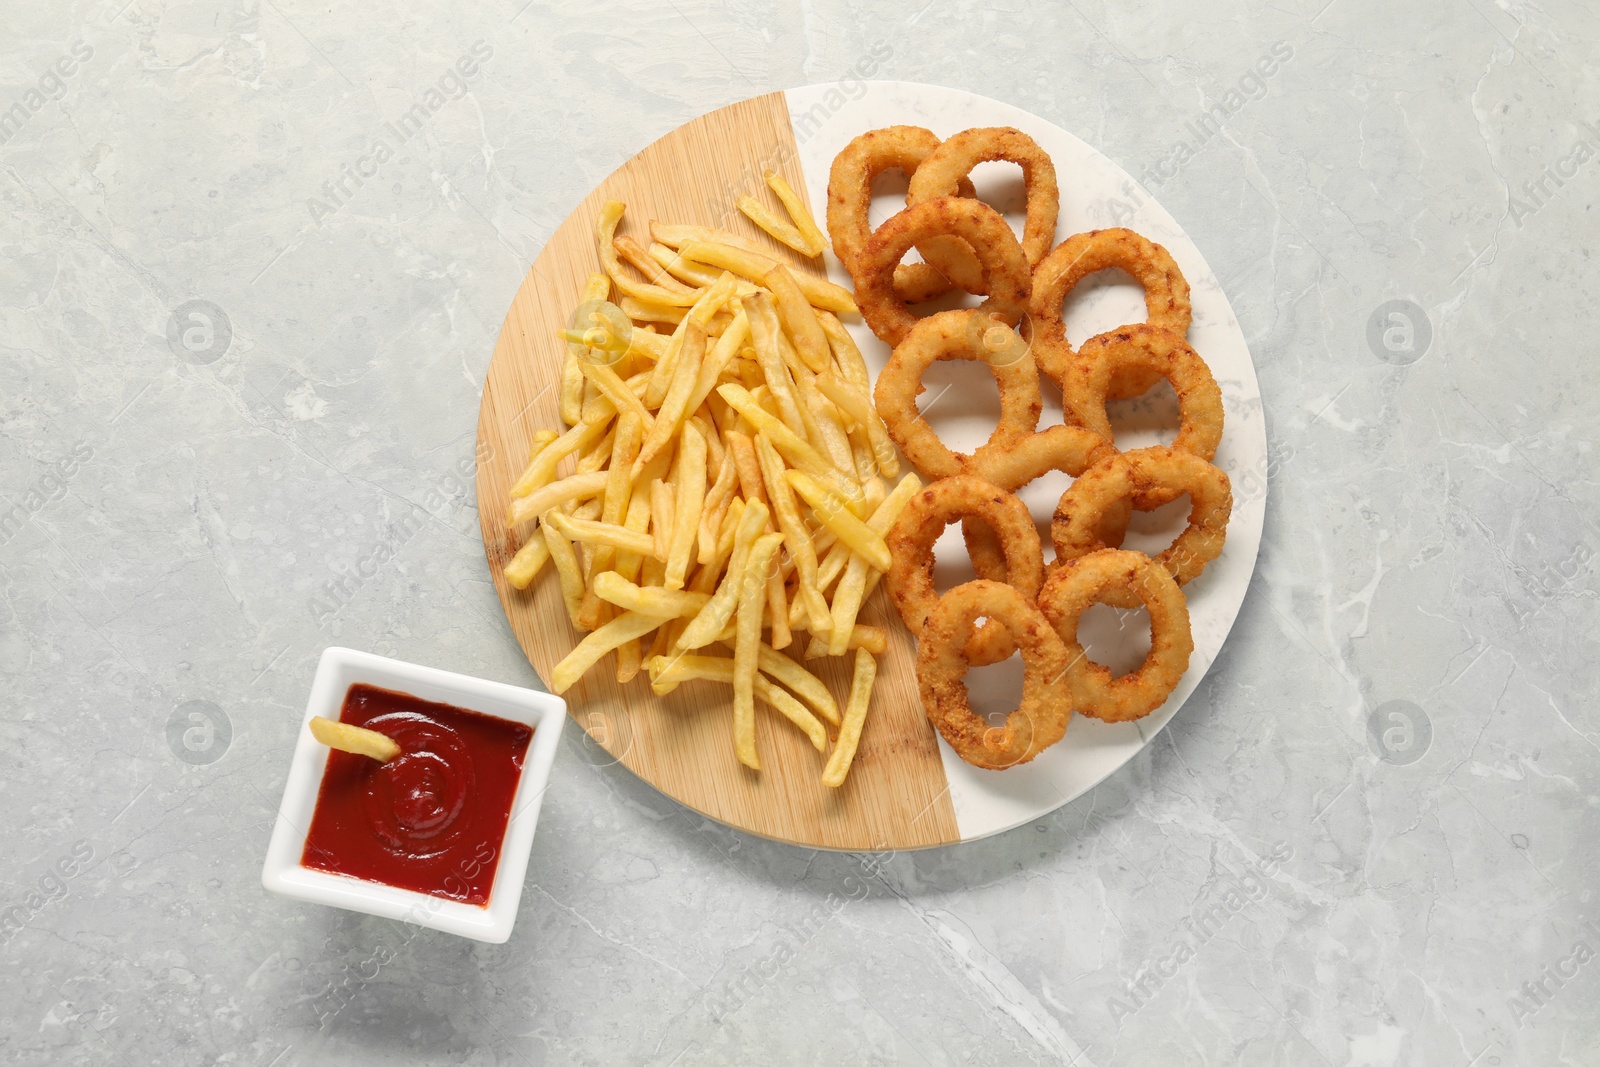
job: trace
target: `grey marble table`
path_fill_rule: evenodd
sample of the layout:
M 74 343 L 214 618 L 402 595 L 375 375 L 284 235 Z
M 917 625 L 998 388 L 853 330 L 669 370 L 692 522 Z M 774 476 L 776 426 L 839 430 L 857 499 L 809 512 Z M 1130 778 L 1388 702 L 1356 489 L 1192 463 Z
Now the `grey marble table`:
M 297 0 L 10 2 L 0 14 L 0 317 L 0 841 L 0 1061 L 35 1064 L 561 1063 L 1600 1064 L 1600 827 L 1594 349 L 1600 82 L 1593 60 L 1600 20 L 1586 4 L 1351 0 L 931 5 L 482 2 L 327 5 Z M 879 858 L 780 847 L 707 823 L 613 766 L 570 729 L 557 762 L 513 940 L 494 947 L 265 895 L 259 868 L 316 655 L 335 642 L 506 681 L 537 684 L 502 618 L 482 557 L 470 474 L 480 384 L 505 307 L 540 244 L 594 182 L 651 139 L 708 109 L 774 88 L 851 77 L 877 48 L 876 76 L 942 83 L 1014 102 L 1079 134 L 1144 180 L 1205 252 L 1238 311 L 1262 378 L 1273 458 L 1265 539 L 1251 592 L 1222 656 L 1172 727 L 1109 782 L 1036 824 L 963 848 Z M 388 122 L 437 97 L 389 160 L 371 156 Z

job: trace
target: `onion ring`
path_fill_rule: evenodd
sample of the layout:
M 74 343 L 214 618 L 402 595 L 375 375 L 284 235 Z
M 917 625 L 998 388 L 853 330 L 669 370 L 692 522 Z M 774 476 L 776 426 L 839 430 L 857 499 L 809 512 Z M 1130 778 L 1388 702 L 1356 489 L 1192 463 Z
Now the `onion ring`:
M 1061 385 L 1065 407 L 1073 413 L 1079 424 L 1110 441 L 1113 432 L 1106 411 L 1106 401 L 1113 378 L 1153 373 L 1170 382 L 1179 400 L 1181 427 L 1170 447 L 1212 461 L 1223 434 L 1224 413 L 1220 388 L 1206 363 L 1179 335 L 1155 325 L 1133 324 L 1095 336 L 1082 344 Z
M 1008 161 L 1022 168 L 1027 201 L 1027 209 L 1021 246 L 1031 269 L 1037 266 L 1050 249 L 1055 237 L 1059 208 L 1059 192 L 1054 164 L 1049 155 L 1028 135 L 1012 127 L 971 128 L 949 137 L 931 152 L 913 174 L 907 194 L 907 205 L 915 205 L 937 196 L 958 195 L 958 184 L 979 162 Z M 943 275 L 952 278 L 969 276 L 979 268 L 971 250 L 952 239 L 938 239 L 918 246 L 926 262 Z
M 921 318 L 894 350 L 875 387 L 873 400 L 888 432 L 914 466 L 928 478 L 937 479 L 967 472 L 1032 435 L 1043 408 L 1037 371 L 1027 348 L 1009 327 L 999 326 L 1016 344 L 987 344 L 988 332 L 998 325 L 977 310 L 952 310 Z M 971 360 L 983 363 L 995 377 L 1000 392 L 1001 414 L 989 440 L 971 456 L 954 452 L 942 442 L 916 406 L 923 373 L 936 360 Z
M 946 527 L 958 517 L 976 517 L 997 533 L 1004 561 L 1005 583 L 1031 602 L 1036 598 L 1043 580 L 1042 548 L 1034 520 L 1025 505 L 1014 495 L 971 475 L 958 475 L 933 482 L 916 494 L 904 509 L 886 539 L 893 560 L 886 582 L 890 596 L 910 632 L 919 636 L 939 596 L 934 585 L 934 543 Z M 1015 646 L 1007 629 L 985 625 L 977 630 L 964 651 L 971 661 L 985 665 L 1010 657 Z
M 939 235 L 958 236 L 974 249 L 983 268 L 985 300 L 977 308 L 1009 326 L 1015 326 L 1026 312 L 1032 277 L 1025 256 L 1010 227 L 998 212 L 980 201 L 955 197 L 937 197 L 907 208 L 886 221 L 870 239 L 860 258 L 860 273 L 855 276 L 857 304 L 865 320 L 879 338 L 892 345 L 898 345 L 917 321 L 893 288 L 893 269 L 913 246 Z
M 1076 478 L 1097 461 L 1116 452 L 1109 439 L 1077 426 L 1057 425 L 1026 437 L 1011 446 L 982 454 L 982 460 L 974 464 L 976 474 L 1002 489 L 1014 492 L 1051 470 L 1059 470 Z M 1001 543 L 993 530 L 977 518 L 963 519 L 963 537 L 977 576 L 988 580 L 1003 580 L 1005 564 Z M 1102 536 L 1107 543 L 1120 544 L 1132 512 L 1131 502 L 1120 502 L 1108 512 Z
M 1124 722 L 1144 717 L 1164 703 L 1186 671 L 1193 647 L 1186 597 L 1166 569 L 1141 552 L 1107 549 L 1073 559 L 1053 571 L 1041 590 L 1038 604 L 1063 643 L 1067 656 L 1066 682 L 1075 711 L 1108 722 Z M 1088 659 L 1076 635 L 1080 617 L 1093 603 L 1106 602 L 1108 591 L 1131 592 L 1150 614 L 1152 647 L 1138 670 L 1115 678 L 1109 669 Z
M 919 688 L 928 719 L 964 761 L 986 769 L 999 770 L 1027 762 L 1064 736 L 1072 711 L 1067 687 L 1060 683 L 1069 662 L 1063 644 L 1041 611 L 1027 598 L 1006 584 L 980 580 L 956 587 L 940 598 L 929 617 L 917 650 L 916 671 Z M 1009 714 L 1003 727 L 992 727 L 972 711 L 963 677 L 972 664 L 963 651 L 977 616 L 987 617 L 990 626 L 1003 627 L 1020 647 L 1024 666 L 1023 690 L 1019 706 Z
M 852 140 L 835 158 L 830 171 L 826 220 L 835 254 L 854 279 L 860 272 L 860 259 L 872 232 L 868 218 L 874 177 L 887 170 L 900 169 L 910 179 L 941 141 L 930 130 L 915 126 L 894 126 L 865 132 Z M 896 294 L 907 303 L 921 302 L 946 293 L 954 287 L 949 277 L 924 262 L 897 265 L 894 280 Z M 968 271 L 959 277 L 978 291 L 982 288 L 981 269 L 975 261 L 970 261 Z M 962 180 L 956 195 L 976 197 L 970 180 Z
M 1061 309 L 1068 294 L 1083 278 L 1106 268 L 1122 268 L 1144 286 L 1148 324 L 1170 329 L 1181 338 L 1186 336 L 1192 319 L 1189 288 L 1183 274 L 1165 248 L 1126 228 L 1111 228 L 1074 235 L 1056 247 L 1035 269 L 1034 285 L 1029 307 L 1038 366 L 1059 385 L 1065 380 L 1075 353 L 1065 336 Z M 1157 377 L 1149 371 L 1114 376 L 1108 395 L 1113 400 L 1139 395 L 1156 383 Z
M 1140 495 L 1168 494 L 1169 501 L 1186 492 L 1192 499 L 1188 525 L 1170 546 L 1153 559 L 1170 573 L 1181 587 L 1196 578 L 1222 550 L 1232 506 L 1231 486 L 1225 472 L 1192 454 L 1160 446 L 1107 455 L 1087 469 L 1063 495 L 1053 515 L 1052 533 L 1058 568 L 1065 562 L 1109 547 L 1101 537 L 1100 526 L 1109 508 L 1123 500 L 1132 500 L 1136 509 L 1150 510 L 1140 504 Z M 1128 591 L 1108 594 L 1104 602 L 1121 607 L 1132 607 L 1138 600 Z

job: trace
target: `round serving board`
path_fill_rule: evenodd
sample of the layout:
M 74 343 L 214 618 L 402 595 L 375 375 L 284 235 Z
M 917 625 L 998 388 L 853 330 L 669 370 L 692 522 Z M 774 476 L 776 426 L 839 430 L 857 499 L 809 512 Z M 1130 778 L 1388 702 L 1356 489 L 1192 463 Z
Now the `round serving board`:
M 571 715 L 612 758 L 668 795 L 715 820 L 755 834 L 803 846 L 855 850 L 912 849 L 975 839 L 1030 821 L 1081 795 L 1137 753 L 1173 715 L 1203 677 L 1231 627 L 1253 571 L 1264 514 L 1267 456 L 1259 390 L 1242 332 L 1211 270 L 1171 217 L 1126 173 L 1071 134 L 1015 107 L 960 91 L 918 84 L 879 82 L 808 86 L 736 103 L 691 121 L 647 147 L 600 183 L 553 234 L 512 300 L 486 377 L 478 430 L 477 502 L 490 571 L 516 638 L 543 680 L 581 637 L 569 624 L 554 575 L 545 573 L 526 592 L 510 588 L 501 571 L 530 529 L 505 529 L 507 493 L 523 467 L 534 431 L 560 427 L 557 404 L 564 345 L 558 338 L 588 274 L 599 269 L 593 220 L 606 199 L 627 203 L 621 231 L 643 236 L 649 220 L 718 226 L 770 244 L 775 255 L 797 258 L 746 221 L 735 204 L 746 193 L 770 203 L 761 174 L 774 168 L 807 197 L 820 224 L 824 220 L 829 167 L 836 153 L 862 131 L 897 124 L 923 125 L 941 136 L 977 126 L 1014 126 L 1028 133 L 1053 157 L 1062 189 L 1057 241 L 1086 229 L 1125 225 L 1166 246 L 1190 282 L 1195 316 L 1188 339 L 1210 365 L 1223 392 L 1227 423 L 1216 461 L 1233 478 L 1235 506 L 1225 550 L 1187 591 L 1196 648 L 1188 671 L 1164 707 L 1137 723 L 1105 724 L 1076 715 L 1064 740 L 1028 764 L 995 773 L 962 762 L 929 725 L 920 703 L 913 669 L 915 646 L 880 588 L 861 615 L 891 633 L 858 752 L 846 785 L 834 791 L 819 782 L 825 758 L 779 717 L 758 710 L 756 735 L 764 770 L 751 773 L 733 755 L 730 688 L 707 682 L 687 683 L 665 698 L 655 697 L 644 676 L 625 686 L 616 683 L 610 655 L 565 694 Z M 953 447 L 970 451 L 992 428 L 994 414 L 954 377 L 940 387 L 937 367 L 926 377 L 925 411 Z M 1065 312 L 1070 340 L 1144 318 L 1142 296 L 1132 281 L 1108 277 L 1074 295 Z M 1086 646 L 1100 659 L 1137 661 L 1148 628 L 1119 626 L 1107 608 L 1103 619 L 1085 622 Z M 1161 401 L 1153 396 L 1114 413 L 1119 448 L 1156 443 Z M 1160 547 L 1183 523 L 1169 507 L 1135 528 L 1127 547 Z M 986 164 L 973 174 L 980 196 L 1004 208 L 1017 194 L 1000 164 Z M 1000 666 L 972 678 L 975 707 L 1000 709 L 984 688 L 1015 691 Z M 848 687 L 848 658 L 809 662 L 842 701 Z M 890 353 L 859 321 L 849 324 L 875 376 Z M 1062 485 L 1042 482 L 1021 495 L 1044 522 Z M 939 541 L 942 578 L 963 551 L 958 526 Z M 812 270 L 848 287 L 850 280 L 830 251 Z M 878 225 L 896 206 L 879 196 L 871 220 Z

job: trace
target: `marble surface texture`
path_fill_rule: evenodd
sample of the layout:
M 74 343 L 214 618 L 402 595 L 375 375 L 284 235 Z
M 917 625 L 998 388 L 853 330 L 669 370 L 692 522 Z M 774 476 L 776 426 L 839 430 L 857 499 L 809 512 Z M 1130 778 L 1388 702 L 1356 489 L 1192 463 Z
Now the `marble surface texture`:
M 25 1064 L 720 1063 L 1479 1065 L 1600 1064 L 1600 745 L 1593 329 L 1600 152 L 1600 20 L 1589 5 L 1485 0 L 932 4 L 548 2 L 314 4 L 301 0 L 12 0 L 0 10 L 0 256 L 0 1015 L 0 1062 Z M 712 826 L 633 779 L 569 729 L 555 767 L 513 940 L 495 947 L 266 895 L 259 869 L 316 656 L 335 642 L 499 680 L 534 684 L 486 578 L 470 477 L 480 384 L 505 307 L 540 244 L 594 182 L 647 142 L 701 112 L 769 89 L 862 76 L 936 82 L 1000 98 L 1070 129 L 1141 178 L 1203 251 L 1233 303 L 1255 354 L 1273 459 L 1261 559 L 1235 630 L 1203 684 L 1157 742 L 1090 794 L 1032 825 L 972 845 L 897 857 L 810 853 Z

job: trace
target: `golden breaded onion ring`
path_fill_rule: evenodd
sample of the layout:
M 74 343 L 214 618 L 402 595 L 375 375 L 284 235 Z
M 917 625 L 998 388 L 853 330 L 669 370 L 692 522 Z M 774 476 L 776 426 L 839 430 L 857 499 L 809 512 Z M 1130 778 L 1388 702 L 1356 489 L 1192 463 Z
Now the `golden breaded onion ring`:
M 912 176 L 906 200 L 911 206 L 939 196 L 959 195 L 958 184 L 981 162 L 1005 161 L 1019 165 L 1023 173 L 1027 207 L 1021 246 L 1031 269 L 1037 266 L 1049 251 L 1055 239 L 1059 209 L 1059 190 L 1054 165 L 1049 155 L 1028 135 L 1012 127 L 970 128 L 947 138 L 930 153 Z M 926 262 L 942 275 L 953 278 L 969 275 L 978 267 L 970 248 L 956 246 L 953 241 L 934 241 L 918 246 Z
M 1144 553 L 1110 548 L 1074 559 L 1053 570 L 1040 593 L 1039 606 L 1062 641 L 1069 660 L 1065 680 L 1076 712 L 1108 722 L 1124 722 L 1144 717 L 1167 701 L 1186 670 L 1194 647 L 1186 598 L 1170 574 Z M 1138 670 L 1119 676 L 1088 658 L 1076 636 L 1081 616 L 1092 604 L 1106 602 L 1109 591 L 1129 592 L 1146 608 L 1151 620 L 1151 648 Z
M 890 596 L 908 629 L 919 636 L 938 598 L 934 582 L 934 543 L 950 523 L 969 516 L 982 522 L 997 535 L 1003 558 L 1005 584 L 1033 602 L 1043 581 L 1042 547 L 1032 515 L 1018 497 L 969 474 L 936 480 L 911 498 L 886 539 L 893 562 L 886 579 Z M 965 651 L 973 661 L 985 665 L 1009 657 L 1015 647 L 1005 627 L 985 625 L 977 629 Z
M 1035 355 L 1040 370 L 1059 384 L 1066 378 L 1074 352 L 1065 335 L 1061 309 L 1067 296 L 1083 278 L 1107 268 L 1120 268 L 1135 278 L 1144 288 L 1148 323 L 1174 331 L 1181 338 L 1187 335 L 1192 316 L 1188 283 L 1167 249 L 1126 228 L 1110 228 L 1077 234 L 1060 243 L 1035 269 L 1029 311 Z M 1140 395 L 1159 379 L 1151 372 L 1132 372 L 1114 377 L 1108 397 L 1118 399 Z
M 997 323 L 978 310 L 954 310 L 934 314 L 918 321 L 894 350 L 874 389 L 874 403 L 887 431 L 913 465 L 927 478 L 942 478 L 961 473 L 972 473 L 992 454 L 1006 449 L 1034 433 L 1043 407 L 1037 371 L 1026 345 L 1009 327 Z M 938 360 L 969 360 L 983 363 L 994 376 L 999 389 L 1001 415 L 988 441 L 970 456 L 952 451 L 938 436 L 917 407 L 916 398 L 922 390 L 921 379 L 928 366 Z M 987 343 L 997 329 L 1005 335 L 997 344 Z
M 1000 488 L 1013 493 L 1051 470 L 1059 470 L 1076 478 L 1097 461 L 1116 451 L 1110 440 L 1078 426 L 1057 425 L 1028 436 L 1012 445 L 986 454 L 983 461 L 974 465 L 976 473 Z M 988 525 L 974 518 L 963 519 L 963 537 L 977 577 L 1002 581 L 1005 573 L 1005 562 L 1001 544 L 996 534 Z M 1102 534 L 1107 543 L 1120 545 L 1132 512 L 1131 502 L 1122 501 L 1108 512 Z
M 941 144 L 938 137 L 927 129 L 915 126 L 894 126 L 865 132 L 852 140 L 835 158 L 830 170 L 826 220 L 834 252 L 853 279 L 859 274 L 861 256 L 872 233 L 868 215 L 871 204 L 873 179 L 881 173 L 898 168 L 910 179 L 930 153 Z M 896 294 L 907 303 L 918 303 L 946 293 L 954 287 L 950 278 L 923 262 L 897 265 L 894 280 Z M 968 270 L 959 277 L 973 286 L 972 292 L 982 291 L 982 271 L 967 249 L 960 248 L 968 254 Z M 970 180 L 963 178 L 956 195 L 970 198 L 976 196 Z
M 873 234 L 861 256 L 859 273 L 855 276 L 857 305 L 872 331 L 884 342 L 898 346 L 917 321 L 894 289 L 894 268 L 912 247 L 932 237 L 947 235 L 959 237 L 976 251 L 984 272 L 982 291 L 987 295 L 978 308 L 1009 326 L 1015 326 L 1026 312 L 1032 276 L 1021 248 L 1003 216 L 983 202 L 955 197 L 938 197 L 909 207 L 889 219 Z
M 1025 763 L 1064 737 L 1072 712 L 1068 688 L 1062 682 L 1069 663 L 1062 641 L 1033 601 L 1007 584 L 978 580 L 954 588 L 940 598 L 927 620 L 918 644 L 916 670 L 920 693 L 930 722 L 964 761 L 979 767 L 998 770 Z M 1024 668 L 1023 692 L 1018 707 L 1009 714 L 1003 727 L 993 727 L 972 711 L 964 678 L 972 663 L 964 653 L 977 617 L 987 618 L 986 627 L 1005 628 L 1021 650 Z
M 1192 454 L 1160 445 L 1106 456 L 1086 470 L 1063 495 L 1053 515 L 1052 534 L 1058 564 L 1110 547 L 1102 539 L 1101 525 L 1109 510 L 1123 500 L 1132 500 L 1136 509 L 1147 510 L 1139 499 L 1161 497 L 1170 500 L 1187 492 L 1191 501 L 1188 525 L 1170 546 L 1153 559 L 1173 575 L 1180 587 L 1195 579 L 1222 550 L 1233 503 L 1228 475 L 1212 464 Z M 1105 602 L 1121 607 L 1135 607 L 1138 598 L 1125 591 L 1108 595 Z
M 1181 425 L 1171 448 L 1191 453 L 1209 461 L 1213 459 L 1223 434 L 1224 411 L 1220 389 L 1209 367 L 1188 343 L 1172 331 L 1147 324 L 1135 324 L 1097 335 L 1082 344 L 1061 385 L 1064 403 L 1081 425 L 1110 441 L 1113 433 L 1105 406 L 1114 379 L 1130 377 L 1129 372 L 1150 373 L 1169 381 L 1180 404 Z

